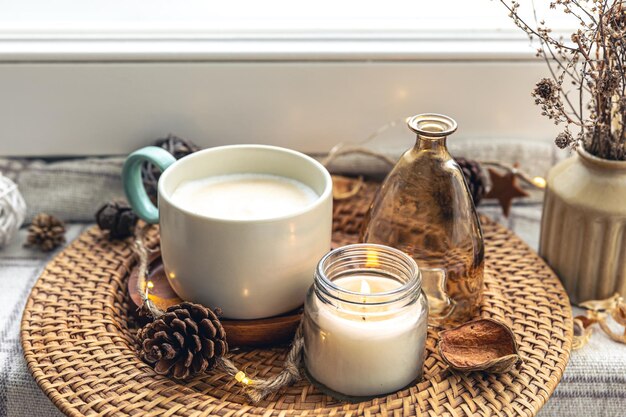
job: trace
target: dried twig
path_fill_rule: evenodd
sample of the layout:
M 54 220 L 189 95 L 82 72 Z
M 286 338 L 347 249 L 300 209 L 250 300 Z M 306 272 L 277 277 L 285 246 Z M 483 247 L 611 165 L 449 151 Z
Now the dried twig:
M 557 124 L 564 124 L 564 130 L 556 138 L 556 145 L 562 148 L 576 148 L 581 142 L 587 151 L 602 158 L 616 160 L 626 160 L 626 130 L 624 126 L 626 119 L 626 0 L 553 0 L 550 4 L 551 9 L 560 9 L 566 14 L 574 16 L 580 26 L 570 37 L 568 42 L 554 36 L 552 30 L 538 16 L 533 4 L 534 27 L 527 23 L 520 15 L 520 3 L 515 0 L 500 0 L 517 26 L 525 32 L 531 40 L 538 39 L 540 46 L 537 55 L 544 58 L 552 77 L 539 80 L 532 94 L 542 113 Z M 572 91 L 564 85 L 572 83 L 575 87 Z M 573 127 L 579 132 L 574 136 L 569 129 Z M 578 94 L 578 101 L 570 97 L 574 93 Z

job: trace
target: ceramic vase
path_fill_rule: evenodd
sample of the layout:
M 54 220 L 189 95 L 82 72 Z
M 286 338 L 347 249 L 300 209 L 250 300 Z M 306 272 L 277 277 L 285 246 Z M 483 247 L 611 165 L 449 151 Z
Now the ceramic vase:
M 626 161 L 612 161 L 593 156 L 580 147 L 574 156 L 555 165 L 548 174 L 542 221 L 539 253 L 555 271 L 560 278 L 572 302 L 578 303 L 592 299 L 608 298 L 616 292 L 626 296 Z

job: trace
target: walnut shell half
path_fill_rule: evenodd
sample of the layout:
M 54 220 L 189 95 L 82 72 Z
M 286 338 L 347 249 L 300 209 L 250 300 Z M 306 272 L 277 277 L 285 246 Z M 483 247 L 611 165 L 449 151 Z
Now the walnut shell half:
M 494 373 L 502 373 L 507 372 L 522 363 L 513 332 L 509 327 L 502 323 L 492 319 L 478 319 L 464 324 L 453 329 L 443 331 L 439 333 L 438 350 L 445 363 L 455 370 L 466 372 L 473 371 L 484 371 Z

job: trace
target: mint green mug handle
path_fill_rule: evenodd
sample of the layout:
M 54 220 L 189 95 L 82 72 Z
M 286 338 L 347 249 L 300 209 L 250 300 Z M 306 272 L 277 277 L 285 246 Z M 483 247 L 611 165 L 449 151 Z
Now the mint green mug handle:
M 160 147 L 150 146 L 138 150 L 130 154 L 127 158 L 123 166 L 122 177 L 125 194 L 131 206 L 138 216 L 145 221 L 152 224 L 158 223 L 159 219 L 159 212 L 157 207 L 153 204 L 148 196 L 143 184 L 141 172 L 143 162 L 149 162 L 153 164 L 163 171 L 177 160 L 168 152 Z

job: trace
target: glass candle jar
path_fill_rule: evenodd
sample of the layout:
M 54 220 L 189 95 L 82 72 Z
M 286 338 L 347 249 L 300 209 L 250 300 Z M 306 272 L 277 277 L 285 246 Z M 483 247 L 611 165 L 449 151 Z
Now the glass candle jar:
M 366 397 L 390 393 L 403 388 L 422 377 L 427 326 L 428 308 L 426 298 L 421 289 L 421 274 L 415 261 L 403 252 L 387 246 L 372 244 L 354 244 L 335 249 L 320 260 L 316 270 L 314 283 L 306 296 L 303 323 L 305 365 L 309 376 L 330 393 L 351 397 Z

